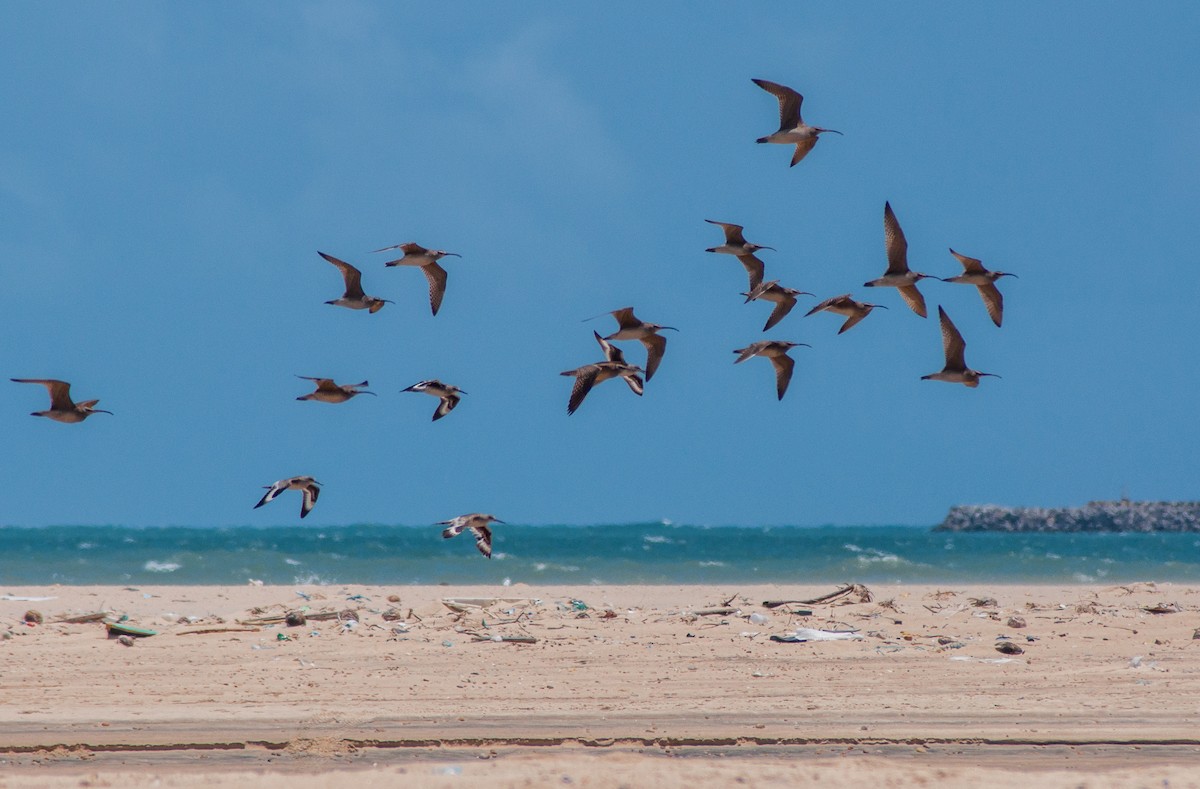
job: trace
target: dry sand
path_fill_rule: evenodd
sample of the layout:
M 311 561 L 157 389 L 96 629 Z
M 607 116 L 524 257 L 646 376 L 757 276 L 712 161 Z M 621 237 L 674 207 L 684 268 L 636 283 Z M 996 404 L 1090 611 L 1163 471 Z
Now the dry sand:
M 763 608 L 762 600 L 807 600 L 831 592 L 830 586 L 400 587 L 51 587 L 3 589 L 4 597 L 55 597 L 46 601 L 0 600 L 0 787 L 286 785 L 289 789 L 343 785 L 486 786 L 832 786 L 1200 786 L 1200 587 L 1144 584 L 1121 586 L 872 586 L 870 602 L 852 593 L 832 602 Z M 104 611 L 159 631 L 128 646 L 107 637 L 103 623 L 55 623 L 64 617 Z M 299 625 L 240 626 L 237 622 L 306 607 L 309 612 L 357 610 L 354 626 L 336 618 Z M 862 639 L 797 643 L 770 641 L 800 627 L 858 631 Z M 509 601 L 454 613 L 442 598 L 505 598 Z M 31 627 L 21 620 L 29 608 L 42 612 L 45 623 Z M 1024 650 L 1010 656 L 995 649 L 1004 639 Z M 537 640 L 535 644 L 491 640 L 495 636 Z

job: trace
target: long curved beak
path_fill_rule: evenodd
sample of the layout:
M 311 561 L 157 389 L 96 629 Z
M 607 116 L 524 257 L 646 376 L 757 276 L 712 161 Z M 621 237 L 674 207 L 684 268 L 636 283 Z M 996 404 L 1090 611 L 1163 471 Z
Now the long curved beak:
M 1001 376 L 997 374 L 985 373 L 980 372 L 982 373 L 977 374 L 981 377 L 987 376 L 985 377 L 996 377 L 1000 378 Z
M 1005 272 L 1001 272 L 998 276 L 1008 276 L 1016 278 L 1020 278 L 1015 274 Z
M 445 251 L 444 256 L 448 256 L 463 257 L 458 253 L 446 252 Z
M 772 251 L 777 251 L 775 248 L 761 245 L 757 248 L 762 249 L 768 249 Z
M 493 518 L 493 522 L 495 523 L 506 524 L 507 526 L 506 522 L 497 518 Z
M 660 326 L 659 329 L 662 330 L 670 330 L 679 331 L 676 327 L 664 326 Z
M 842 132 L 836 130 L 821 128 L 817 128 L 817 131 L 821 133 L 836 133 L 840 135 L 844 136 Z
M 376 393 L 366 390 L 360 390 L 356 393 L 359 394 L 370 394 L 373 396 L 377 396 Z
M 91 409 L 89 413 L 103 413 L 113 415 L 113 412 L 102 409 Z

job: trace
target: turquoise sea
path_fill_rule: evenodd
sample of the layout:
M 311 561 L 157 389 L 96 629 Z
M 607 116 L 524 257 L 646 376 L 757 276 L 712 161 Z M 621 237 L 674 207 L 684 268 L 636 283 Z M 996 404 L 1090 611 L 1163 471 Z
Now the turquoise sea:
M 469 534 L 444 541 L 437 526 L 356 525 L 339 527 L 153 527 L 96 526 L 0 527 L 0 586 L 63 584 L 242 584 L 253 578 L 269 584 L 494 584 L 506 582 L 540 584 L 834 583 L 838 582 L 915 583 L 983 582 L 1036 583 L 1115 583 L 1138 581 L 1200 582 L 1200 534 L 1161 533 L 1037 534 L 933 532 L 930 528 L 892 526 L 718 527 L 641 523 L 585 526 L 496 526 L 493 560 L 479 555 Z

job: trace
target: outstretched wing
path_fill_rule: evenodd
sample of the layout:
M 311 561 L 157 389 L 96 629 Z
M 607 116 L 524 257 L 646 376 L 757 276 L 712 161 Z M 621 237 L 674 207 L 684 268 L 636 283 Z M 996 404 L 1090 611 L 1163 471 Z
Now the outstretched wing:
M 981 260 L 962 255 L 951 248 L 948 250 L 963 266 L 966 273 L 984 273 L 986 270 L 982 264 Z
M 594 331 L 594 337 L 604 352 L 607 361 L 613 362 L 621 364 L 626 364 L 623 352 L 616 346 Z
M 787 296 L 777 303 L 775 307 L 764 326 L 763 331 L 767 331 L 779 323 L 793 308 L 798 300 L 793 296 Z
M 484 556 L 490 559 L 492 555 L 492 534 L 490 528 L 486 526 L 471 526 L 470 530 L 475 538 L 477 548 Z
M 965 370 L 965 342 L 961 334 L 941 306 L 939 304 L 939 315 L 946 365 L 946 369 L 955 370 Z
M 658 367 L 664 354 L 667 341 L 665 337 L 656 334 L 652 334 L 640 340 L 647 350 L 647 359 L 645 371 L 645 380 L 649 381 Z
M 731 223 L 727 223 L 714 220 L 705 220 L 706 222 L 722 227 L 727 243 L 731 245 L 742 246 L 746 244 L 743 234 L 743 226 Z
M 779 102 L 780 126 L 781 132 L 792 129 L 801 124 L 801 108 L 803 96 L 794 90 L 785 86 L 762 79 L 751 79 L 755 84 L 775 96 Z
M 983 300 L 989 316 L 997 327 L 1001 327 L 1003 308 L 1003 299 L 1002 295 L 994 284 L 988 284 L 976 286 Z
M 48 391 L 50 399 L 50 410 L 72 410 L 75 406 L 69 395 L 70 383 L 55 379 L 15 379 L 9 379 L 14 382 L 44 385 Z
M 796 144 L 792 159 L 789 165 L 793 167 L 799 162 L 810 152 L 818 141 L 818 138 L 815 134 L 814 136 Z
M 594 385 L 599 369 L 594 365 L 589 365 L 576 371 L 576 379 L 570 397 L 567 411 L 569 415 L 573 414 L 579 407 Z
M 345 298 L 361 298 L 365 295 L 361 285 L 361 273 L 358 269 L 346 262 L 322 252 L 318 252 L 319 255 L 339 269 L 344 279 L 345 285 Z
M 320 490 L 315 484 L 310 484 L 302 490 L 303 497 L 301 507 L 301 518 L 304 518 L 313 508 L 319 496 Z
M 446 271 L 435 262 L 422 267 L 429 283 L 429 292 L 432 314 L 436 315 L 441 305 L 445 292 L 448 276 Z
M 748 274 L 749 280 L 749 289 L 751 293 L 755 290 L 762 284 L 763 280 L 765 267 L 763 262 L 753 254 L 737 255 L 738 260 L 742 263 Z
M 927 311 L 924 298 L 915 285 L 901 286 L 897 289 L 907 304 L 915 313 L 921 317 L 927 317 Z
M 445 416 L 457 406 L 461 398 L 455 394 L 451 393 L 441 398 L 432 418 L 433 422 Z
M 885 202 L 884 222 L 885 236 L 885 247 L 888 260 L 888 266 L 886 274 L 902 274 L 909 271 L 907 260 L 907 241 L 889 202 Z
M 793 373 L 794 365 L 794 359 L 784 354 L 770 358 L 776 372 L 777 394 L 779 400 L 782 400 L 788 388 Z
M 255 508 L 261 507 L 275 498 L 286 489 L 288 480 L 281 480 L 274 483 L 270 486 L 266 486 L 267 491 L 254 507 Z

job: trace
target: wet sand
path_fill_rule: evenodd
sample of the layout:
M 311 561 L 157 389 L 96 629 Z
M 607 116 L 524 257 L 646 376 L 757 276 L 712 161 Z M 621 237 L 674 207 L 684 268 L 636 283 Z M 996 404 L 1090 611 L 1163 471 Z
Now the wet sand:
M 1143 583 L 1120 586 L 875 586 L 826 601 L 764 608 L 763 600 L 812 600 L 836 590 L 832 586 L 396 587 L 51 587 L 3 589 L 5 597 L 55 597 L 46 601 L 1 600 L 0 683 L 0 787 L 261 785 L 336 786 L 349 774 L 364 785 L 454 786 L 471 779 L 490 786 L 571 785 L 838 785 L 1129 786 L 1200 786 L 1200 587 Z M 108 637 L 102 622 L 62 623 L 53 620 L 105 611 L 159 633 L 126 646 Z M 770 640 L 801 628 L 857 632 L 857 639 L 784 643 Z M 308 616 L 333 615 L 295 627 L 263 621 L 306 606 Z M 45 623 L 31 627 L 21 620 L 28 609 L 40 611 Z M 451 610 L 443 597 L 487 604 Z

